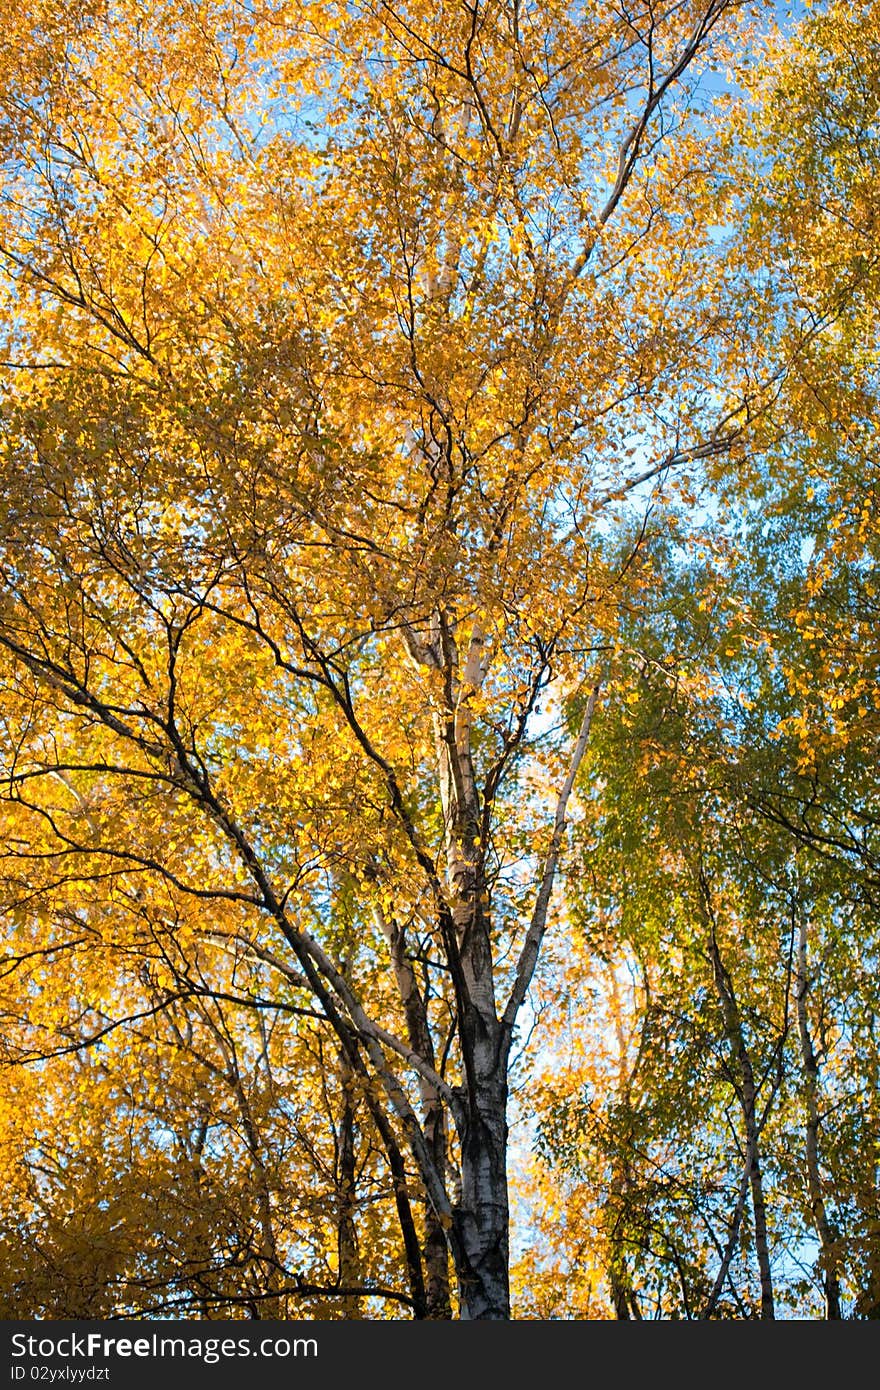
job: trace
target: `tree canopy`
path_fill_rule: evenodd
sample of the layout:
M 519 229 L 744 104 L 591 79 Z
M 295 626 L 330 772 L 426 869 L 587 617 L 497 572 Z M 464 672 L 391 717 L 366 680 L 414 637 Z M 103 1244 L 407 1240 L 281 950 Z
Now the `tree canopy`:
M 0 1307 L 5 1317 L 872 1317 L 880 1315 L 876 973 L 878 884 L 876 474 L 880 12 L 834 0 L 785 17 L 742 0 L 605 3 L 166 0 L 27 1 L 6 15 L 10 57 L 0 76 L 0 531 L 1 909 L 0 1148 L 9 1181 L 0 1203 Z

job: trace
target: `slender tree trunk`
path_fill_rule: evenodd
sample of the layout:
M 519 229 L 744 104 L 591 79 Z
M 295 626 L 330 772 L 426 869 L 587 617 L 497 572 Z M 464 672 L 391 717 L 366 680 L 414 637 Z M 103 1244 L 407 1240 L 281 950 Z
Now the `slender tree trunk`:
M 337 1239 L 339 1284 L 345 1288 L 357 1287 L 361 1277 L 361 1264 L 355 1217 L 356 1197 L 355 1099 L 353 1092 L 353 1074 L 346 1055 L 342 1051 L 339 1058 L 343 1100 L 339 1126 L 337 1178 Z M 361 1318 L 361 1303 L 357 1295 L 348 1295 L 342 1301 L 342 1311 L 346 1319 L 356 1320 Z
M 767 1320 L 775 1320 L 775 1310 L 763 1184 L 758 1145 L 758 1131 L 755 1121 L 754 1094 L 750 1103 L 751 1114 L 747 1124 L 747 1135 L 749 1143 L 753 1144 L 750 1178 L 755 1234 L 755 1247 L 759 1267 L 761 1294 L 761 1318 Z
M 728 1237 L 721 1256 L 721 1262 L 711 1291 L 700 1316 L 703 1321 L 712 1317 L 725 1283 L 729 1276 L 730 1268 L 737 1245 L 750 1182 L 752 1166 L 752 1151 L 747 1148 L 745 1163 L 736 1202 L 729 1224 Z
M 746 1042 L 732 981 L 722 961 L 709 906 L 705 904 L 710 926 L 709 949 L 717 995 L 720 1002 L 726 1035 L 738 1075 L 737 1090 L 746 1130 L 747 1153 L 751 1155 L 749 1178 L 753 1212 L 755 1253 L 758 1262 L 761 1294 L 761 1319 L 775 1320 L 775 1310 L 764 1192 L 759 1150 L 760 1128 L 757 1103 L 758 1095 L 751 1058 Z
M 413 1049 L 434 1068 L 435 1064 L 434 1048 L 424 1001 L 420 992 L 412 963 L 407 953 L 405 932 L 377 908 L 375 917 L 389 945 L 392 966 L 406 1019 L 408 1040 Z M 451 1319 L 449 1272 L 449 1253 L 445 1231 L 430 1202 L 426 1202 L 424 1239 L 423 1243 L 425 1316 L 433 1320 Z M 446 1121 L 442 1100 L 435 1087 L 426 1078 L 419 1078 L 425 1138 L 437 1171 L 445 1181 L 448 1160 Z
M 841 1314 L 836 1233 L 828 1216 L 819 1159 L 819 1069 L 812 1042 L 807 1007 L 809 984 L 807 969 L 807 915 L 798 907 L 798 945 L 795 993 L 805 1095 L 806 1123 L 805 1146 L 808 1190 L 813 1221 L 820 1246 L 820 1259 L 825 1295 L 827 1320 L 841 1320 Z
M 444 1231 L 429 1203 L 426 1208 L 424 1247 L 426 1318 L 434 1320 L 449 1320 L 452 1315 L 451 1309 L 449 1275 L 449 1254 Z

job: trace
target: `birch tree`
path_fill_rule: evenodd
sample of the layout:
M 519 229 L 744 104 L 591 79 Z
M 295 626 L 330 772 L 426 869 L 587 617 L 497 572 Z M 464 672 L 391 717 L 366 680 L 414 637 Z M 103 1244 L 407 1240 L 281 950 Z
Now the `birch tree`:
M 7 752 L 3 783 L 10 844 L 3 897 L 18 962 L 42 929 L 45 975 L 65 970 L 88 936 L 160 911 L 169 943 L 160 979 L 131 966 L 143 993 L 125 1001 L 89 984 L 66 1015 L 62 988 L 44 986 L 57 1012 L 18 1043 L 22 1065 L 67 1046 L 97 1047 L 102 1030 L 201 991 L 225 992 L 209 942 L 262 969 L 291 1028 L 315 1014 L 334 1039 L 340 1088 L 370 1115 L 390 1169 L 406 1258 L 396 1293 L 430 1317 L 509 1317 L 508 1091 L 518 1032 L 546 935 L 558 919 L 557 889 L 576 781 L 602 701 L 626 698 L 613 679 L 621 616 L 644 580 L 639 534 L 624 557 L 606 542 L 626 497 L 691 504 L 706 465 L 737 467 L 749 430 L 775 397 L 779 368 L 754 362 L 755 329 L 730 292 L 735 262 L 718 230 L 728 146 L 719 137 L 723 95 L 701 103 L 700 78 L 742 55 L 748 14 L 735 0 L 632 4 L 328 3 L 36 4 L 9 12 L 12 57 L 0 79 L 4 365 L 0 625 Z M 338 1286 L 358 1298 L 356 1249 L 343 1221 Z

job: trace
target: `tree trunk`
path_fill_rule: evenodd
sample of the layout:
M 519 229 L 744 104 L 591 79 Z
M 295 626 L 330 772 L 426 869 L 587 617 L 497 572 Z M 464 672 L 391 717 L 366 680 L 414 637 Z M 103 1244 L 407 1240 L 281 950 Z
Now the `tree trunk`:
M 759 1268 L 761 1295 L 761 1318 L 767 1320 L 775 1320 L 775 1311 L 766 1217 L 766 1211 L 758 1147 L 758 1131 L 755 1121 L 754 1094 L 751 1101 L 751 1114 L 747 1126 L 748 1140 L 753 1144 L 750 1177 L 755 1233 L 755 1247 Z
M 751 1058 L 746 1042 L 732 981 L 722 961 L 708 903 L 705 904 L 710 926 L 709 949 L 717 995 L 720 1002 L 725 1031 L 738 1075 L 737 1090 L 746 1130 L 747 1153 L 751 1155 L 749 1177 L 754 1223 L 754 1242 L 759 1271 L 761 1298 L 761 1319 L 775 1320 L 775 1311 L 764 1193 L 759 1151 L 760 1128 L 757 1104 L 757 1090 Z
M 480 690 L 485 674 L 486 637 L 478 623 L 473 623 L 461 667 L 457 645 L 445 617 L 439 618 L 442 646 L 448 660 L 446 718 L 435 723 L 440 791 L 444 815 L 450 947 L 456 988 L 463 1075 L 462 1105 L 455 1119 L 460 1145 L 460 1194 L 454 1212 L 461 1319 L 509 1319 L 509 1204 L 507 1180 L 507 1075 L 509 1034 L 497 1017 L 484 850 L 480 836 L 480 797 L 476 787 L 472 753 L 471 697 Z
M 424 1254 L 426 1311 L 426 1318 L 434 1320 L 449 1320 L 452 1315 L 451 1310 L 449 1268 L 449 1253 L 444 1229 L 431 1205 L 427 1202 L 425 1217 Z M 438 1171 L 443 1172 L 446 1167 L 446 1151 L 445 1124 L 442 1112 L 439 1107 L 427 1117 L 425 1126 L 426 1134 Z
M 497 1018 L 488 926 L 485 915 L 485 892 L 481 857 L 470 848 L 468 854 L 457 853 L 452 864 L 453 894 L 453 927 L 459 944 L 462 979 L 460 1033 L 464 1068 L 463 1105 L 457 1121 L 461 1155 L 461 1190 L 456 1219 L 462 1254 L 458 1275 L 461 1318 L 509 1319 L 509 1206 L 506 1163 L 508 1132 L 507 1121 L 507 1032 Z
M 425 1006 L 407 950 L 406 936 L 400 926 L 377 908 L 376 920 L 388 943 L 393 971 L 406 1018 L 408 1040 L 413 1048 L 433 1069 L 436 1060 Z M 449 1272 L 449 1253 L 445 1231 L 430 1202 L 426 1202 L 424 1238 L 423 1242 L 425 1317 L 434 1320 L 451 1319 Z M 419 1078 L 419 1088 L 423 1111 L 423 1127 L 428 1148 L 437 1171 L 445 1181 L 448 1160 L 446 1120 L 442 1099 L 434 1085 L 424 1078 Z
M 361 1264 L 355 1215 L 356 1209 L 356 1196 L 355 1101 L 352 1070 L 345 1053 L 341 1052 L 339 1058 L 343 1102 L 339 1125 L 337 1167 L 337 1223 L 338 1277 L 341 1288 L 356 1288 L 361 1278 Z M 341 1299 L 341 1310 L 345 1319 L 358 1320 L 362 1317 L 361 1302 L 355 1293 Z
M 461 1268 L 457 1269 L 461 1318 L 501 1320 L 510 1318 L 509 1267 L 509 1213 L 506 1161 L 508 1129 L 506 1119 L 507 1091 L 506 1079 L 500 1075 L 506 1068 L 500 1063 L 490 1071 L 480 1069 L 476 1096 L 470 1101 L 467 1117 L 460 1130 L 461 1158 L 461 1198 L 454 1215 L 463 1256 Z M 475 1048 L 477 1056 L 488 1056 L 499 1051 L 489 1038 Z

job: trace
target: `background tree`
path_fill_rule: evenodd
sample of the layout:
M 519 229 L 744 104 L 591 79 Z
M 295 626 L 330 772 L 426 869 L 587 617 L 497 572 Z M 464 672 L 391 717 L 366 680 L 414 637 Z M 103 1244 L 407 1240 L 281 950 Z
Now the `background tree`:
M 590 811 L 584 824 L 583 944 L 577 946 L 571 979 L 600 978 L 610 967 L 626 1002 L 625 1027 L 612 1026 L 607 989 L 598 993 L 610 1051 L 623 1059 L 610 1089 L 593 1044 L 572 1051 L 566 1034 L 553 1047 L 557 1070 L 546 1081 L 553 1109 L 541 1125 L 541 1145 L 569 1173 L 581 1248 L 601 1251 L 612 1175 L 627 1164 L 627 1185 L 642 1184 L 628 1226 L 614 1209 L 614 1235 L 627 1241 L 638 1311 L 646 1315 L 752 1315 L 758 1311 L 759 1275 L 746 1183 L 706 1180 L 724 1089 L 710 1088 L 709 1056 L 719 1053 L 724 1017 L 705 1009 L 721 978 L 736 998 L 753 1070 L 772 1103 L 760 1123 L 771 1284 L 777 1305 L 832 1317 L 874 1315 L 877 1222 L 870 978 L 876 948 L 876 677 L 871 619 L 876 524 L 871 501 L 874 456 L 869 446 L 876 412 L 877 36 L 875 7 L 817 6 L 770 64 L 740 75 L 757 95 L 750 117 L 753 146 L 762 156 L 735 191 L 731 221 L 747 218 L 743 311 L 764 324 L 765 346 L 783 369 L 773 405 L 754 423 L 753 446 L 735 474 L 713 472 L 698 525 L 683 516 L 671 548 L 656 556 L 656 586 L 629 623 L 623 703 L 603 712 L 590 755 Z M 622 1317 L 633 1315 L 631 1282 L 623 1299 L 614 1296 L 620 1257 L 605 1254 L 602 1293 Z M 705 915 L 711 901 L 720 960 L 706 961 Z M 668 1203 L 681 1154 L 691 1177 Z M 703 1285 L 677 1253 L 701 1254 Z M 713 1226 L 707 1191 L 726 1192 Z M 682 1086 L 674 1050 L 687 1060 Z M 803 338 L 805 318 L 821 330 Z

